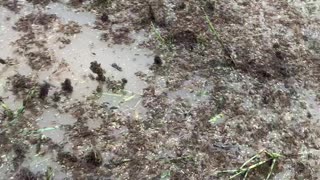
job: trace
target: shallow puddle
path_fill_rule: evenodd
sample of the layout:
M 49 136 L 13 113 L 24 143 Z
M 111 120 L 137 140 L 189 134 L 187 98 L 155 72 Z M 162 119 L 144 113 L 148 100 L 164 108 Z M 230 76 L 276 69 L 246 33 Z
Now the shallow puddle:
M 16 69 L 9 72 L 7 68 L 3 67 L 3 79 L 0 79 L 2 88 L 5 82 L 5 78 L 16 72 L 25 75 L 33 75 L 38 77 L 38 83 L 45 81 L 53 85 L 53 89 L 59 90 L 60 85 L 66 78 L 70 78 L 75 90 L 70 98 L 80 100 L 92 95 L 98 86 L 98 82 L 88 78 L 92 73 L 90 70 L 90 63 L 94 61 L 101 63 L 101 67 L 106 70 L 105 77 L 120 81 L 123 77 L 128 80 L 125 89 L 129 95 L 138 98 L 142 93 L 142 89 L 146 87 L 146 83 L 134 74 L 139 71 L 149 74 L 149 65 L 153 63 L 152 58 L 153 53 L 149 50 L 136 47 L 147 37 L 141 32 L 135 33 L 131 33 L 132 38 L 137 39 L 136 43 L 129 45 L 112 45 L 108 42 L 101 41 L 100 37 L 103 31 L 93 29 L 88 26 L 81 26 L 81 33 L 69 37 L 72 42 L 61 49 L 61 44 L 57 43 L 58 37 L 66 37 L 62 34 L 57 32 L 57 28 L 44 33 L 46 33 L 48 50 L 54 57 L 55 62 L 50 69 L 39 71 L 32 71 L 29 66 L 22 62 L 10 68 Z M 0 47 L 5 50 L 0 53 L 1 57 L 12 57 L 14 48 L 10 44 L 18 38 L 19 33 L 13 30 L 12 27 L 19 16 L 1 7 L 2 11 L 0 17 L 3 23 L 1 25 L 0 40 L 6 43 L 1 43 Z M 80 25 L 93 25 L 95 19 L 95 15 L 85 12 L 76 12 L 62 4 L 58 3 L 54 3 L 47 7 L 45 12 L 58 15 L 57 27 L 62 23 L 67 23 L 72 20 Z M 123 98 L 117 100 L 117 95 L 108 95 L 109 93 L 104 93 L 99 101 L 119 106 Z M 27 14 L 35 11 L 26 3 L 25 7 L 21 10 L 21 14 Z M 114 62 L 123 70 L 120 71 L 111 66 Z M 14 18 L 7 22 L 5 20 L 11 13 Z M 133 103 L 126 106 L 136 105 Z M 21 59 L 21 57 L 16 58 Z
M 26 157 L 22 165 L 20 166 L 28 168 L 29 170 L 35 174 L 45 174 L 50 171 L 49 170 L 50 168 L 52 169 L 51 173 L 53 174 L 55 179 L 61 179 L 70 178 L 71 176 L 64 172 L 64 171 L 61 165 L 57 164 L 59 163 L 55 161 L 56 157 L 56 153 L 46 153 L 45 155 L 41 155 L 34 153 L 36 151 L 35 147 L 32 147 L 26 155 Z
M 60 91 L 62 82 L 67 78 L 69 78 L 73 87 L 73 93 L 61 102 L 66 106 L 79 101 L 94 97 L 96 102 L 105 105 L 109 108 L 112 107 L 118 111 L 128 114 L 144 114 L 145 110 L 141 104 L 141 100 L 142 90 L 148 85 L 135 74 L 137 72 L 142 72 L 146 74 L 151 74 L 149 68 L 153 61 L 153 52 L 149 50 L 137 47 L 147 38 L 143 31 L 130 33 L 130 37 L 136 41 L 132 44 L 128 45 L 111 45 L 111 42 L 101 41 L 101 35 L 104 31 L 93 29 L 96 16 L 88 12 L 78 12 L 60 3 L 53 3 L 48 5 L 45 9 L 39 8 L 23 1 L 20 13 L 16 14 L 0 6 L 0 58 L 4 60 L 9 57 L 15 60 L 10 66 L 6 65 L 0 64 L 0 92 L 1 96 L 10 109 L 17 109 L 21 107 L 22 103 L 22 99 L 17 98 L 12 93 L 7 78 L 18 73 L 22 75 L 31 76 L 40 84 L 44 82 L 50 83 L 49 96 L 52 96 L 54 92 Z M 38 13 L 40 12 L 45 13 L 55 14 L 59 17 L 52 25 L 52 29 L 44 30 L 38 27 L 34 27 L 37 34 L 36 40 L 46 40 L 45 45 L 53 59 L 52 65 L 39 71 L 33 70 L 27 63 L 26 57 L 19 55 L 15 53 L 16 47 L 13 43 L 25 33 L 15 31 L 12 28 L 19 18 L 32 13 Z M 38 129 L 34 132 L 41 134 L 43 138 L 49 138 L 54 144 L 62 144 L 68 142 L 69 138 L 65 129 L 66 126 L 71 127 L 77 120 L 71 114 L 65 113 L 61 113 L 57 110 L 53 108 L 45 108 L 39 117 L 34 118 Z M 55 161 L 56 157 L 56 152 L 48 152 L 43 155 L 36 154 L 34 145 L 29 150 L 21 167 L 26 167 L 34 173 L 45 174 L 49 167 L 53 168 L 55 179 L 63 179 L 69 176 L 62 170 L 60 165 Z M 96 96 L 96 90 L 99 82 L 89 76 L 95 76 L 90 69 L 90 62 L 97 61 L 105 71 L 105 76 L 113 80 L 120 80 L 124 78 L 128 80 L 122 93 L 111 92 L 104 86 L 100 95 Z M 81 32 L 70 36 L 58 32 L 61 25 L 71 22 L 72 21 L 81 26 Z M 86 124 L 90 130 L 98 129 L 104 121 L 101 120 L 89 119 Z M 7 163 L 1 163 L 0 172 L 2 178 L 12 176 Z M 67 143 L 63 149 L 70 151 L 74 148 L 72 143 Z M 70 40 L 70 44 L 63 44 L 59 42 L 59 38 L 65 38 Z M 113 132 L 112 136 L 117 136 L 123 131 Z M 121 70 L 115 68 L 111 65 L 116 63 Z
M 51 14 L 56 14 L 63 23 L 66 23 L 70 21 L 74 21 L 78 23 L 80 25 L 93 25 L 95 21 L 95 15 L 91 13 L 87 12 L 82 12 L 78 10 L 73 10 L 65 5 L 61 3 L 50 3 L 46 8 L 45 12 Z
M 63 125 L 73 125 L 76 121 L 77 120 L 72 117 L 72 115 L 66 114 L 60 114 L 57 110 L 52 109 L 46 110 L 45 110 L 41 117 L 36 120 L 39 127 L 38 131 L 42 133 L 45 136 L 51 139 L 53 142 L 58 144 L 64 142 L 65 138 L 65 132 L 63 128 Z

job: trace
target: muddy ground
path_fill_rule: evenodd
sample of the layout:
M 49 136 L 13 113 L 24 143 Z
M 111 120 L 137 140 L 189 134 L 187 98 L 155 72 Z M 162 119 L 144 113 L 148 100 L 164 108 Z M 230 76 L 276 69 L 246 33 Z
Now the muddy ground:
M 202 0 L 126 0 L 120 1 L 104 0 L 0 0 L 0 101 L 1 105 L 0 122 L 0 179 L 34 180 L 39 179 L 228 179 L 238 172 L 224 172 L 228 170 L 238 170 L 249 159 L 263 150 L 280 155 L 273 164 L 273 156 L 263 154 L 246 165 L 245 168 L 265 161 L 261 165 L 239 174 L 235 179 L 266 179 L 320 179 L 320 27 L 320 1 L 300 1 Z

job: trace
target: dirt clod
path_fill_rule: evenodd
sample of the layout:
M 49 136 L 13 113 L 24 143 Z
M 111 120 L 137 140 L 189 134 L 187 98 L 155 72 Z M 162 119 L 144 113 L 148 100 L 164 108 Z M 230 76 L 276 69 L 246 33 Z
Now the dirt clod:
M 85 156 L 84 160 L 85 158 L 86 163 L 94 167 L 97 167 L 102 165 L 102 158 L 101 153 L 97 150 L 92 150 Z
M 189 30 L 186 30 L 178 32 L 173 35 L 173 42 L 177 45 L 179 45 L 185 47 L 187 49 L 192 50 L 197 44 L 197 37 L 195 33 L 193 31 Z
M 43 99 L 47 97 L 49 92 L 50 84 L 46 82 L 44 83 L 40 86 L 39 98 Z
M 107 14 L 105 13 L 103 13 L 100 18 L 100 19 L 102 22 L 106 22 L 109 21 L 109 18 Z
M 48 52 L 44 51 L 38 51 L 34 52 L 30 52 L 26 54 L 26 58 L 27 57 L 29 61 L 29 65 L 30 65 L 32 69 L 39 70 L 43 68 L 51 65 L 53 60 L 51 55 Z
M 36 84 L 31 78 L 23 75 L 17 74 L 12 77 L 9 78 L 9 80 L 11 80 L 12 87 L 12 91 L 16 94 L 24 95 L 28 93 L 30 89 L 34 87 Z
M 14 27 L 12 28 L 18 31 L 27 32 L 31 30 L 32 30 L 32 25 L 37 25 L 41 26 L 46 30 L 48 30 L 52 22 L 54 22 L 57 18 L 57 16 L 53 14 L 42 14 L 44 13 L 37 14 L 33 14 L 31 13 L 21 18 L 16 22 Z
M 8 63 L 4 60 L 5 59 L 0 58 L 0 64 L 4 64 L 3 65 Z
M 71 80 L 67 78 L 65 80 L 61 85 L 63 91 L 68 93 L 72 93 L 73 91 L 73 86 L 71 84 Z
M 154 58 L 154 64 L 157 65 L 162 65 L 163 63 L 162 58 L 161 60 L 160 56 L 156 55 Z
M 77 23 L 73 21 L 71 21 L 66 24 L 61 24 L 57 32 L 60 32 L 68 36 L 72 36 L 76 34 L 79 34 L 81 31 L 81 26 Z
M 96 80 L 101 81 L 105 81 L 106 79 L 105 75 L 104 77 L 105 69 L 104 71 L 101 67 L 101 63 L 100 65 L 97 61 L 93 61 L 95 62 L 91 62 L 90 69 L 93 73 L 97 74 L 97 76 Z
M 128 82 L 129 81 L 125 78 L 122 78 L 121 80 L 123 84 L 127 84 Z

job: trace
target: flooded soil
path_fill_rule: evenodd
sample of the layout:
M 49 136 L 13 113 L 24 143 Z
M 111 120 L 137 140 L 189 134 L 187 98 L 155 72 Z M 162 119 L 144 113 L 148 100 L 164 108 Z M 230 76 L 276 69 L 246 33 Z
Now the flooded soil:
M 160 0 L 125 0 L 121 1 L 105 0 L 0 0 L 0 180 L 13 179 L 57 179 L 230 179 L 320 179 L 320 23 L 320 1 L 254 1 L 244 0 L 237 1 L 193 0 L 184 1 Z

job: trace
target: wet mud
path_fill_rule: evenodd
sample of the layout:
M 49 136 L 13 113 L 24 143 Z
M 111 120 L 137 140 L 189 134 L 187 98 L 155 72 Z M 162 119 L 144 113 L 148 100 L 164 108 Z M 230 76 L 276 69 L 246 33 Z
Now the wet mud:
M 320 177 L 318 162 L 320 155 L 320 71 L 319 2 L 289 1 L 235 1 L 191 0 L 187 1 L 153 0 L 144 1 L 82 0 L 2 0 L 0 7 L 0 179 L 197 179 L 228 179 L 234 175 L 230 170 L 241 171 L 240 167 L 256 167 L 236 176 L 240 179 L 247 175 L 247 179 L 264 179 L 268 176 L 272 179 L 316 179 Z M 243 164 L 263 150 L 270 153 Z M 278 153 L 277 160 L 273 165 L 273 159 Z M 259 167 L 253 166 L 264 161 Z

